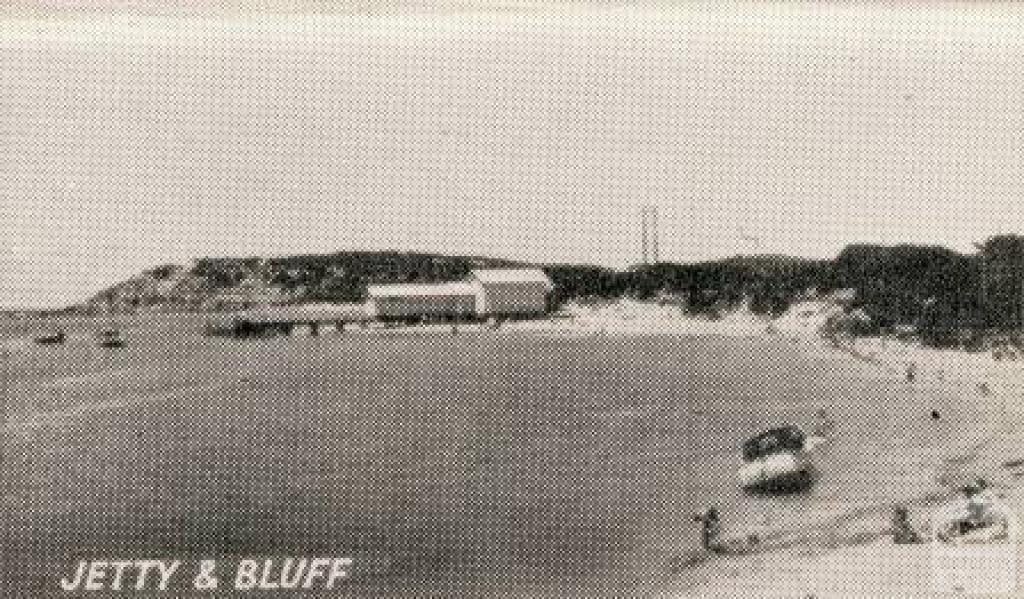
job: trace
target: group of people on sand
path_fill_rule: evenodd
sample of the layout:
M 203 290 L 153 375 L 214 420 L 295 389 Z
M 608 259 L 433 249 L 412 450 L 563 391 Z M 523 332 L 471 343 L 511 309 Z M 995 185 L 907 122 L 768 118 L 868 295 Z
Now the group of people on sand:
M 909 383 L 913 383 L 918 377 L 918 365 L 914 362 L 908 362 L 905 371 L 905 380 Z M 987 381 L 980 381 L 976 386 L 976 390 L 983 396 L 988 396 L 992 394 L 992 391 Z M 939 380 L 945 380 L 944 372 L 940 371 L 938 375 Z
M 973 542 L 965 539 L 974 538 L 997 539 L 1006 534 L 1007 524 L 997 516 L 993 508 L 993 496 L 985 479 L 980 478 L 959 490 L 963 504 L 963 515 L 935 531 L 937 539 L 944 542 Z M 717 507 L 712 506 L 692 519 L 701 526 L 701 545 L 704 552 L 717 554 L 734 553 L 740 545 L 747 549 L 758 542 L 756 536 L 747 539 L 744 544 L 723 540 L 721 516 Z M 889 528 L 894 544 L 912 544 L 925 542 L 931 534 L 923 534 L 913 527 L 908 508 L 898 504 L 892 509 Z M 836 424 L 829 416 L 825 409 L 818 409 L 815 413 L 815 419 L 808 429 L 809 437 L 819 443 L 826 441 L 834 432 Z M 906 363 L 905 380 L 911 384 L 919 378 L 919 366 L 913 361 Z M 988 396 L 992 393 L 986 381 L 977 386 L 978 393 Z M 932 409 L 930 415 L 933 421 L 942 420 L 938 410 Z
M 961 489 L 965 504 L 964 516 L 945 523 L 936 532 L 936 538 L 944 543 L 981 542 L 997 541 L 1008 536 L 1008 522 L 993 506 L 994 499 L 985 480 L 979 478 L 976 482 Z M 704 552 L 717 554 L 736 553 L 738 548 L 736 543 L 730 544 L 723 539 L 721 519 L 717 507 L 712 507 L 694 517 L 694 521 L 701 524 L 701 545 Z M 894 544 L 920 544 L 926 541 L 928 535 L 918 532 L 911 522 L 908 508 L 898 504 L 892 511 L 889 530 Z M 754 535 L 742 547 L 748 549 L 759 541 Z
M 996 508 L 995 498 L 987 482 L 981 478 L 961 488 L 962 503 L 958 516 L 941 523 L 935 528 L 936 539 L 944 543 L 953 544 L 996 541 L 1006 538 L 1009 533 L 1009 524 L 1005 515 Z M 919 533 L 910 522 L 908 509 L 903 506 L 896 506 L 893 510 L 890 529 L 894 544 L 913 544 L 925 542 L 926 536 Z
M 1007 514 L 997 509 L 994 494 L 984 479 L 979 479 L 961 490 L 964 497 L 963 511 L 960 517 L 947 522 L 937 530 L 937 537 L 940 541 L 953 544 L 966 543 L 988 543 L 1007 539 L 1010 532 Z
M 959 490 L 963 503 L 961 516 L 939 527 L 935 534 L 938 540 L 949 543 L 970 542 L 964 539 L 997 539 L 1006 534 L 1007 525 L 994 508 L 994 498 L 991 489 L 985 479 L 979 478 Z M 722 535 L 722 521 L 718 507 L 712 506 L 692 518 L 701 526 L 701 546 L 704 552 L 717 554 L 736 553 L 755 545 L 760 540 L 755 536 L 742 543 L 726 541 Z M 889 531 L 895 544 L 913 544 L 925 542 L 929 535 L 920 532 L 912 526 L 909 509 L 901 504 L 892 509 Z M 815 412 L 815 420 L 809 430 L 812 437 L 819 437 L 823 442 L 833 433 L 836 425 L 823 408 Z M 938 419 L 938 412 L 933 412 L 932 417 Z

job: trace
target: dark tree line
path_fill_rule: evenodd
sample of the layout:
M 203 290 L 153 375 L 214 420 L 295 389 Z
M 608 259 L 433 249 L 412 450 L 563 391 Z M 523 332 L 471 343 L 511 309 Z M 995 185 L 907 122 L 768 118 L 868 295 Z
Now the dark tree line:
M 689 312 L 714 316 L 747 302 L 754 313 L 777 315 L 802 298 L 850 289 L 853 296 L 845 308 L 870 318 L 870 326 L 859 321 L 859 331 L 882 332 L 913 330 L 925 343 L 936 346 L 975 345 L 989 335 L 1020 335 L 1024 330 L 1024 236 L 1000 235 L 978 244 L 976 253 L 964 254 L 936 246 L 899 245 L 895 246 L 849 245 L 833 260 L 814 261 L 782 256 L 739 257 L 696 264 L 657 264 L 637 267 L 621 272 L 593 267 L 554 266 L 546 269 L 556 285 L 555 303 L 578 298 L 609 298 L 628 296 L 640 299 L 671 298 L 683 304 Z
M 808 292 L 821 277 L 826 262 L 778 256 L 738 257 L 725 260 L 685 265 L 667 263 L 639 266 L 622 272 L 594 267 L 564 266 L 544 267 L 555 285 L 555 304 L 574 299 L 632 297 L 643 300 L 659 299 L 678 303 L 691 312 L 713 316 L 732 309 L 747 301 L 754 312 L 765 314 L 777 314 L 783 311 L 798 297 Z
M 209 288 L 215 290 L 233 287 L 248 279 L 255 279 L 281 288 L 298 296 L 300 301 L 321 301 L 356 302 L 364 299 L 368 285 L 384 283 L 427 283 L 464 279 L 473 268 L 512 266 L 521 264 L 505 260 L 475 257 L 437 255 L 421 253 L 365 251 L 286 256 L 265 259 L 255 258 L 207 258 L 196 261 L 192 274 L 206 281 Z
M 912 330 L 931 345 L 971 344 L 991 334 L 1016 334 L 1024 329 L 1024 236 L 1000 235 L 979 244 L 975 253 L 963 254 L 942 247 L 905 245 L 850 245 L 832 260 L 812 260 L 782 256 L 745 256 L 693 264 L 662 263 L 638 266 L 622 271 L 591 265 L 540 264 L 555 285 L 549 301 L 554 309 L 572 300 L 597 300 L 624 297 L 672 302 L 692 313 L 715 317 L 746 303 L 756 314 L 777 315 L 800 299 L 839 290 L 852 290 L 846 308 L 870 319 L 870 331 Z M 461 280 L 474 268 L 531 266 L 520 262 L 487 258 L 396 252 L 342 252 L 331 254 L 260 258 L 206 258 L 198 260 L 181 284 L 181 290 L 215 292 L 254 282 L 281 287 L 298 301 L 362 301 L 368 285 L 383 283 L 422 283 Z M 171 264 L 148 271 L 157 281 L 182 271 Z

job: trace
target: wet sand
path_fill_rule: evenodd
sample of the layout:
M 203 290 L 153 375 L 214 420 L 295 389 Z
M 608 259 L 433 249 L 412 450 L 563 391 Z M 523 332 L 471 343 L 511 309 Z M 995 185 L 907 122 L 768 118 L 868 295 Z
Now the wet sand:
M 988 414 L 947 386 L 906 385 L 849 356 L 779 338 L 660 335 L 549 338 L 521 332 L 444 335 L 355 335 L 237 341 L 130 330 L 126 349 L 110 353 L 86 343 L 50 348 L 30 346 L 8 358 L 2 527 L 5 586 L 27 597 L 59 596 L 54 577 L 84 555 L 216 555 L 224 557 L 342 552 L 356 558 L 352 596 L 642 596 L 700 588 L 702 577 L 729 573 L 728 562 L 679 569 L 680 559 L 694 551 L 699 533 L 689 516 L 713 502 L 723 513 L 726 535 L 741 536 L 754 529 L 770 544 L 796 547 L 809 532 L 836 530 L 834 525 L 931 492 L 931 471 L 984 439 L 962 433 L 986 428 Z M 838 425 L 822 462 L 823 478 L 810 494 L 782 499 L 745 496 L 737 490 L 738 444 L 748 435 L 783 421 L 808 426 L 823 406 Z M 938 427 L 925 415 L 937 407 L 947 418 Z

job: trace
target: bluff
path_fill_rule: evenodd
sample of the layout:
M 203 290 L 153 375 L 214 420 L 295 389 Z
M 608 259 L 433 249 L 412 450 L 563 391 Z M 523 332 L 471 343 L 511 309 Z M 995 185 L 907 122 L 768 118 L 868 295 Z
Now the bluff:
M 566 302 L 625 297 L 678 304 L 691 313 L 716 317 L 744 304 L 757 314 L 779 315 L 795 302 L 825 296 L 837 290 L 850 290 L 852 297 L 842 308 L 858 314 L 863 328 L 877 331 L 913 329 L 927 344 L 938 345 L 968 344 L 990 333 L 1015 334 L 1024 328 L 1024 236 L 999 235 L 977 245 L 977 253 L 965 254 L 938 246 L 851 244 L 830 261 L 775 255 L 741 256 L 692 264 L 659 263 L 618 270 L 593 265 L 533 264 L 496 258 L 400 252 L 344 252 L 277 257 L 200 258 L 189 267 L 171 264 L 154 268 L 104 290 L 70 310 L 89 312 L 177 311 L 213 311 L 276 303 L 327 302 L 357 302 L 364 299 L 367 285 L 385 283 L 426 283 L 462 279 L 474 268 L 503 267 L 542 267 L 555 284 L 551 299 L 554 308 Z
M 255 305 L 320 301 L 349 302 L 362 301 L 367 285 L 383 283 L 422 283 L 452 280 L 464 277 L 474 268 L 521 266 L 518 262 L 493 258 L 397 252 L 338 252 L 330 254 L 314 254 L 267 258 L 257 257 L 210 257 L 198 259 L 189 267 L 170 264 L 151 269 L 99 292 L 72 310 L 90 312 L 172 311 L 210 311 L 236 309 Z

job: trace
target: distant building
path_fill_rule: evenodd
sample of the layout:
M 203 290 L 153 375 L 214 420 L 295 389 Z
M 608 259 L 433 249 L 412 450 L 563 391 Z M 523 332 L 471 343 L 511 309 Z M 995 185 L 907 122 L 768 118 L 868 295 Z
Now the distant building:
M 466 281 L 429 284 L 381 284 L 368 286 L 366 304 L 338 304 L 330 303 L 295 305 L 271 305 L 235 312 L 227 317 L 208 321 L 207 334 L 249 336 L 280 333 L 289 334 L 297 327 L 308 327 L 312 335 L 316 335 L 324 324 L 343 332 L 346 323 L 360 323 L 369 320 L 394 321 L 411 323 L 425 321 L 465 321 L 489 318 L 519 318 L 543 315 L 547 310 L 547 296 L 553 286 L 544 272 L 538 269 L 481 269 L 472 271 Z
M 478 290 L 474 285 L 467 283 L 442 283 L 440 284 L 394 284 L 372 285 L 367 288 L 369 314 L 379 320 L 396 320 L 407 321 L 430 320 L 466 320 L 476 317 L 477 296 Z
M 476 312 L 480 317 L 519 317 L 541 315 L 547 311 L 547 295 L 553 288 L 553 284 L 545 273 L 539 269 L 477 269 L 470 272 L 469 281 L 478 289 Z
M 368 287 L 368 314 L 379 320 L 464 320 L 493 317 L 501 318 L 537 316 L 547 312 L 547 295 L 554 286 L 541 269 L 479 269 L 471 271 L 467 281 L 435 284 L 396 284 L 372 285 Z

